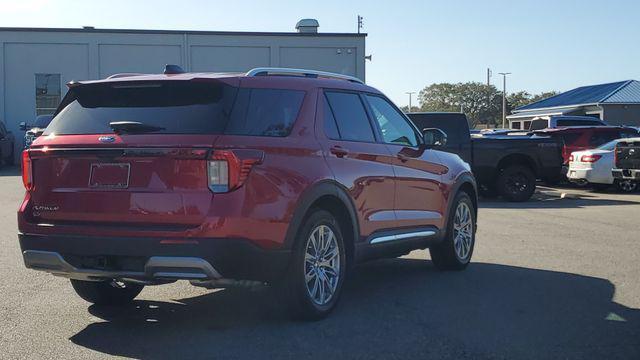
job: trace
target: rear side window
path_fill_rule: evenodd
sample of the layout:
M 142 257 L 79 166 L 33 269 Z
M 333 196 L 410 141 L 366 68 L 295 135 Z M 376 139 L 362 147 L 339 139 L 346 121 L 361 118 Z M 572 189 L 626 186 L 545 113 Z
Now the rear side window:
M 64 106 L 50 123 L 44 134 L 68 135 L 73 134 L 93 134 L 112 133 L 109 122 L 132 121 L 160 128 L 152 133 L 179 134 L 223 134 L 277 136 L 287 136 L 297 116 L 304 96 L 304 92 L 288 90 L 236 88 L 222 83 L 210 82 L 166 81 L 166 82 L 108 83 L 84 85 L 71 89 L 63 102 Z
M 340 135 L 337 126 L 336 121 L 329 104 L 325 96 L 323 96 L 323 123 L 324 129 L 326 136 L 332 139 L 340 139 Z
M 276 89 L 257 89 L 241 88 L 238 93 L 230 121 L 224 132 L 225 134 L 236 135 L 271 136 L 286 136 L 289 134 L 297 116 L 305 94 L 303 91 Z
M 353 93 L 333 92 L 327 92 L 326 95 L 330 106 L 333 112 L 342 141 L 344 140 L 370 142 L 374 142 L 375 138 L 363 104 L 358 95 Z

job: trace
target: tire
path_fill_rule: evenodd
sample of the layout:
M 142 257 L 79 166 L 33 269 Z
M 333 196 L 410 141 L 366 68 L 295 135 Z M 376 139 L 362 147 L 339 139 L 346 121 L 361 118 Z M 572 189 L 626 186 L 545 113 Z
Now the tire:
M 635 192 L 638 188 L 638 182 L 631 180 L 620 180 L 616 182 L 616 188 L 621 192 L 626 193 L 630 193 Z
M 344 281 L 347 267 L 343 237 L 338 223 L 331 213 L 323 210 L 313 210 L 303 223 L 298 231 L 289 267 L 283 282 L 277 285 L 280 298 L 285 303 L 292 318 L 299 320 L 318 320 L 324 318 L 334 309 L 338 302 Z M 318 262 L 314 255 L 314 244 L 320 244 L 320 232 L 324 232 L 324 239 L 329 241 L 328 247 L 319 257 L 325 261 Z M 335 254 L 328 261 L 327 254 Z M 331 275 L 324 277 L 328 274 L 337 274 L 337 277 Z M 337 255 L 333 252 L 337 250 Z
M 510 166 L 502 170 L 498 177 L 497 183 L 497 187 L 501 195 L 507 200 L 513 202 L 520 202 L 527 201 L 534 194 L 536 186 L 536 180 L 533 172 L 529 167 L 518 165 Z
M 467 267 L 471 259 L 473 252 L 475 243 L 476 221 L 476 212 L 472 201 L 468 194 L 464 192 L 459 192 L 455 199 L 449 215 L 446 235 L 443 241 L 429 249 L 432 261 L 438 270 L 462 270 Z M 463 235 L 468 233 L 468 238 Z M 462 231 L 458 230 L 460 226 Z
M 142 290 L 145 287 L 142 285 L 112 281 L 85 281 L 70 279 L 71 283 L 76 293 L 83 299 L 88 302 L 98 305 L 123 305 L 131 302 Z

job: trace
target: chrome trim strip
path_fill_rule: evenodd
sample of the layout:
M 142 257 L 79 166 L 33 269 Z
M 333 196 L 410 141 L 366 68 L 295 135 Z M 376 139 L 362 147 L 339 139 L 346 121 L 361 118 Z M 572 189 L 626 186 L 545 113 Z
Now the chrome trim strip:
M 365 83 L 361 80 L 352 76 L 342 74 L 327 72 L 314 70 L 300 69 L 290 68 L 263 67 L 259 68 L 255 68 L 248 71 L 245 75 L 251 77 L 258 76 L 262 76 L 271 74 L 274 75 L 300 75 L 307 76 L 311 75 L 323 78 L 336 79 L 345 80 L 361 84 Z
M 432 236 L 436 234 L 436 232 L 431 230 L 427 230 L 425 231 L 413 232 L 409 233 L 390 235 L 382 236 L 373 238 L 370 242 L 372 244 L 387 242 L 405 239 L 410 238 L 421 237 L 425 237 Z

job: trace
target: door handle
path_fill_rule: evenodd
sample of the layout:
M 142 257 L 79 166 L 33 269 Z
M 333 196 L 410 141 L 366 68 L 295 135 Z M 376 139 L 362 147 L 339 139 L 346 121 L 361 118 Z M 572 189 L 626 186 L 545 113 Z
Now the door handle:
M 339 146 L 334 146 L 330 148 L 330 152 L 339 158 L 342 158 L 348 154 L 348 150 L 345 149 Z
M 399 153 L 398 152 L 397 157 L 400 161 L 405 162 L 409 160 L 409 157 L 403 154 Z

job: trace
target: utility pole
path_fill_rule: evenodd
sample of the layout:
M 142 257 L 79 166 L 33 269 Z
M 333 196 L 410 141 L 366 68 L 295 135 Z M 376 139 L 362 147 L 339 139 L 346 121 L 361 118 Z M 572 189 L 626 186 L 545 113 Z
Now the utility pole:
M 408 113 L 412 112 L 412 95 L 416 93 L 414 92 L 407 92 L 405 93 L 409 95 L 409 102 Z
M 503 73 L 498 73 L 503 76 L 503 92 L 502 111 L 502 129 L 506 128 L 506 77 L 511 74 L 510 72 L 507 72 Z
M 487 86 L 490 86 L 490 79 L 492 75 L 492 72 L 490 68 L 487 68 Z
M 363 27 L 363 17 L 359 15 L 357 15 L 357 33 L 360 34 L 360 32 Z

